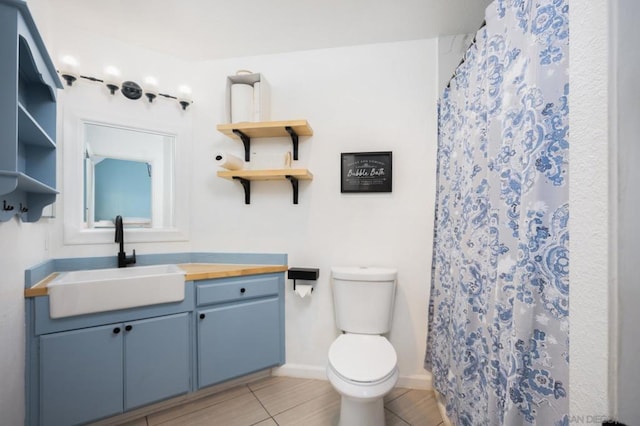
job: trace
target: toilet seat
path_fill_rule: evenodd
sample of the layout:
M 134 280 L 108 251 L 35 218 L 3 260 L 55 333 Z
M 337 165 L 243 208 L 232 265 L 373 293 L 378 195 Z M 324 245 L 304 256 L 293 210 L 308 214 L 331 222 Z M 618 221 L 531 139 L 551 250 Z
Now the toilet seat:
M 328 359 L 330 368 L 345 381 L 372 385 L 385 381 L 397 371 L 397 355 L 391 343 L 385 337 L 377 335 L 343 334 L 333 342 L 329 350 Z

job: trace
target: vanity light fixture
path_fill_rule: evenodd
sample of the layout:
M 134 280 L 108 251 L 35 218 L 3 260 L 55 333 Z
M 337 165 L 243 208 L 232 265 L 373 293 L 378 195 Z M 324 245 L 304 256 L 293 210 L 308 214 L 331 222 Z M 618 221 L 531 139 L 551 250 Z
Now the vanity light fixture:
M 63 57 L 61 61 L 62 63 L 60 74 L 65 81 L 68 86 L 72 86 L 73 82 L 77 80 L 78 76 L 78 64 L 75 58 L 68 55 Z
M 68 85 L 66 86 L 72 86 L 74 82 L 82 79 L 105 84 L 112 96 L 119 90 L 127 98 L 133 100 L 141 99 L 144 94 L 149 103 L 153 103 L 154 99 L 161 97 L 176 100 L 183 110 L 193 103 L 191 96 L 191 89 L 187 86 L 183 85 L 178 88 L 179 93 L 179 97 L 164 93 L 160 93 L 158 87 L 158 82 L 155 78 L 150 76 L 145 78 L 143 86 L 134 81 L 129 80 L 122 82 L 119 70 L 113 66 L 106 67 L 104 71 L 105 79 L 79 74 L 77 61 L 72 56 L 66 56 L 61 59 L 61 66 L 58 72 Z
M 181 85 L 178 90 L 179 90 L 179 96 L 178 101 L 182 107 L 183 110 L 187 110 L 185 109 L 192 103 L 191 98 L 191 89 L 190 87 L 185 85 Z
M 105 70 L 106 77 L 104 81 L 111 94 L 113 96 L 118 89 L 119 91 L 119 87 L 120 71 L 116 67 L 112 66 L 108 66 Z
M 123 95 L 129 99 L 135 100 L 142 97 L 142 90 L 141 86 L 136 83 L 132 81 L 126 81 L 122 83 L 121 91 Z
M 145 95 L 151 104 L 158 94 L 158 82 L 153 76 L 149 76 L 145 78 L 144 85 L 145 91 Z

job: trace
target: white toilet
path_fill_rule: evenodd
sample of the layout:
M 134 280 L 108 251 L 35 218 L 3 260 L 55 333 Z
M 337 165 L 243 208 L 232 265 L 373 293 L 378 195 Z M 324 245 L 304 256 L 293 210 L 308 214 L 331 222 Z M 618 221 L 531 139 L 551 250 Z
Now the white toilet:
M 390 331 L 395 298 L 396 280 L 397 273 L 396 269 L 351 267 L 332 267 L 334 304 L 336 325 L 343 333 L 332 344 L 329 348 L 327 374 L 330 382 L 341 396 L 340 426 L 385 426 L 383 397 L 393 389 L 399 377 L 396 352 L 390 342 L 382 335 Z

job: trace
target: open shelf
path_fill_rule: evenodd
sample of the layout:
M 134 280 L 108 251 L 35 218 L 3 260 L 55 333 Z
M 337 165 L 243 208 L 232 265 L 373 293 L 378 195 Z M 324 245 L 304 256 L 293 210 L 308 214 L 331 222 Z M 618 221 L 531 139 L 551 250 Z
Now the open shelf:
M 0 124 L 4 137 L 0 142 L 0 222 L 7 221 L 16 216 L 23 222 L 35 222 L 41 218 L 43 208 L 56 200 L 56 134 L 57 90 L 63 88 L 57 72 L 25 2 L 21 1 L 5 1 L 0 12 L 0 34 L 0 54 L 4 70 L 13 70 L 3 82 L 3 95 L 0 99 Z
M 292 176 L 300 180 L 313 180 L 313 175 L 309 170 L 305 169 L 265 169 L 263 170 L 238 170 L 218 171 L 218 176 L 223 178 L 232 179 L 238 177 L 250 180 L 283 180 L 287 179 L 287 176 Z
M 290 127 L 300 136 L 313 136 L 313 131 L 307 120 L 288 120 L 284 121 L 247 122 L 224 124 L 217 125 L 217 130 L 226 135 L 233 138 L 240 139 L 238 135 L 233 132 L 233 130 L 239 130 L 248 136 L 252 138 L 286 137 L 290 135 L 284 128 Z
M 9 172 L 0 170 L 0 195 L 4 195 L 12 192 L 15 190 L 21 190 L 28 193 L 57 194 L 57 190 L 37 180 L 32 178 L 25 174 L 20 172 Z
M 265 169 L 263 170 L 240 170 L 218 171 L 218 176 L 224 178 L 232 180 L 238 180 L 243 186 L 245 193 L 245 204 L 250 204 L 250 185 L 251 181 L 282 180 L 288 180 L 292 183 L 293 197 L 293 203 L 298 205 L 298 180 L 313 180 L 313 175 L 308 169 Z
M 245 150 L 245 161 L 250 161 L 250 142 L 252 138 L 256 138 L 291 137 L 293 146 L 293 159 L 298 161 L 298 140 L 299 136 L 313 136 L 313 131 L 307 120 L 289 120 L 285 121 L 242 122 L 238 123 L 222 124 L 217 126 L 217 130 L 226 135 L 232 138 L 242 140 Z
M 2 200 L 0 203 L 0 221 L 7 221 L 16 214 L 25 222 L 34 222 L 40 219 L 42 213 L 42 209 L 47 205 L 55 201 L 57 191 L 53 188 L 20 172 L 14 172 L 0 171 L 0 193 Z
M 18 132 L 20 141 L 25 144 L 38 146 L 55 149 L 56 145 L 55 143 L 38 123 L 31 114 L 27 111 L 23 105 L 19 103 L 18 106 Z

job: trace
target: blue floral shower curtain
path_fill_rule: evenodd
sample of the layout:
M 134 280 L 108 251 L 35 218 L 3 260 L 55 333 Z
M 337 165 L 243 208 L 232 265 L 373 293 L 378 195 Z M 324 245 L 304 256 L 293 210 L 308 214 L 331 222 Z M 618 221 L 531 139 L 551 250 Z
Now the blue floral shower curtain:
M 569 328 L 568 127 L 568 0 L 495 0 L 486 10 L 486 25 L 480 30 L 440 102 L 436 217 L 428 335 L 425 367 L 432 372 L 434 387 L 443 396 L 449 417 L 456 425 L 551 425 L 568 423 Z

